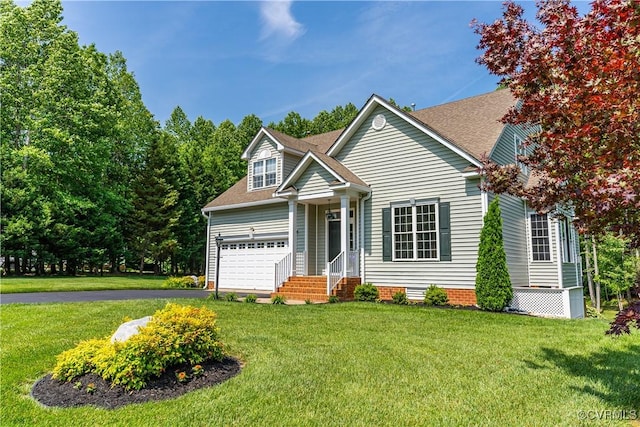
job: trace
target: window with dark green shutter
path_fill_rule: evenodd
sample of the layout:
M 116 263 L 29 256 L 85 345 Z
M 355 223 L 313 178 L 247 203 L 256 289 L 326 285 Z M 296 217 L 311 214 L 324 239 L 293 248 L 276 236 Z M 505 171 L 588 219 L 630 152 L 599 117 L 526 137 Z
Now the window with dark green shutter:
M 382 208 L 382 219 L 383 241 L 383 261 L 392 261 L 392 249 L 393 245 L 392 240 L 391 215 L 391 208 Z
M 435 201 L 417 201 L 413 199 L 408 202 L 392 203 L 392 207 L 383 209 L 383 261 L 389 261 L 434 260 L 451 261 L 451 248 L 449 202 L 439 203 Z

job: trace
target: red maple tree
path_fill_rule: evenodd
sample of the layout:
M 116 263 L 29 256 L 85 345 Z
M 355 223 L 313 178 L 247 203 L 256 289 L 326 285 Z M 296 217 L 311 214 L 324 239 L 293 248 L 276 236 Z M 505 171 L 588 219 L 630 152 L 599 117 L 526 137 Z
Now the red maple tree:
M 640 0 L 594 0 L 590 11 L 583 16 L 566 0 L 542 0 L 537 3 L 537 18 L 541 27 L 524 20 L 522 7 L 510 1 L 504 3 L 503 17 L 490 24 L 472 22 L 473 30 L 481 36 L 478 48 L 484 52 L 477 60 L 493 74 L 502 77 L 501 84 L 507 87 L 522 102 L 502 119 L 506 123 L 531 126 L 534 132 L 524 143 L 528 155 L 519 157 L 519 161 L 530 167 L 533 173 L 528 183 L 519 182 L 517 165 L 500 166 L 486 159 L 484 167 L 486 189 L 499 193 L 505 192 L 525 198 L 532 207 L 540 211 L 550 210 L 559 205 L 574 208 L 576 223 L 581 231 L 597 235 L 606 230 L 621 232 L 632 239 L 635 246 L 640 246 Z

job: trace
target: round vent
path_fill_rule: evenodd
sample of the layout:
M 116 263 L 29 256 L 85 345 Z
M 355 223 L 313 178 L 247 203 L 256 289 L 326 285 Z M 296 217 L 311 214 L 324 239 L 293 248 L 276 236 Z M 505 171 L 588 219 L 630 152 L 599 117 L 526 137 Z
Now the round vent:
M 385 127 L 386 123 L 386 119 L 384 115 L 382 114 L 378 114 L 373 118 L 372 125 L 373 129 L 377 130 L 377 131 L 381 130 Z

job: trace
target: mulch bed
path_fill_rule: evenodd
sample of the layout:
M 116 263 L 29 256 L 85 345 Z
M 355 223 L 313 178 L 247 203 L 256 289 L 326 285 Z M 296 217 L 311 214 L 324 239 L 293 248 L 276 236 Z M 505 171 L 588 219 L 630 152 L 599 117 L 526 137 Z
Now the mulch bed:
M 239 373 L 241 368 L 240 361 L 226 356 L 221 362 L 201 362 L 203 369 L 202 375 L 189 379 L 185 382 L 179 382 L 176 376 L 176 372 L 186 371 L 190 373 L 190 366 L 174 366 L 158 378 L 149 381 L 146 387 L 140 390 L 127 391 L 121 386 L 113 386 L 95 374 L 87 374 L 68 382 L 62 382 L 51 378 L 51 373 L 36 382 L 31 392 L 32 397 L 43 405 L 53 407 L 72 407 L 90 405 L 111 409 L 130 404 L 161 400 L 170 399 L 201 388 L 208 387 L 221 383 L 233 377 Z M 94 385 L 94 391 L 86 390 L 89 383 Z

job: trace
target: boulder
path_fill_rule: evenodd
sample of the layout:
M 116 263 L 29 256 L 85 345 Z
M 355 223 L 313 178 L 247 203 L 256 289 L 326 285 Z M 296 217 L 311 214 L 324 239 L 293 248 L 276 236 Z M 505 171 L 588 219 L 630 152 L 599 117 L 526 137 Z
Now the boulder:
M 142 318 L 132 320 L 128 322 L 121 324 L 111 338 L 112 343 L 116 341 L 123 342 L 139 332 L 139 328 L 146 325 L 151 319 L 151 316 L 147 316 Z

